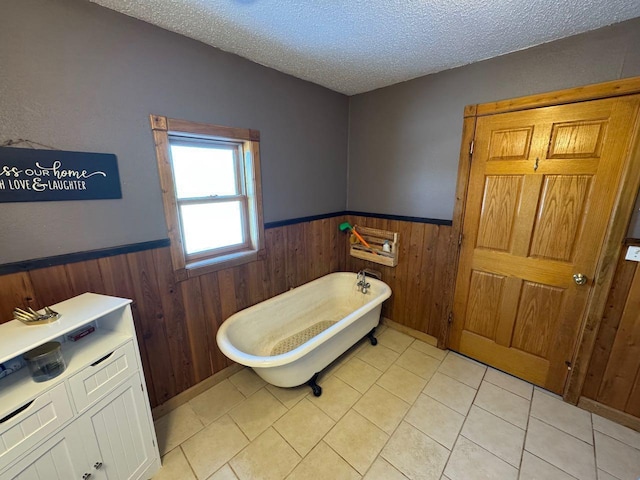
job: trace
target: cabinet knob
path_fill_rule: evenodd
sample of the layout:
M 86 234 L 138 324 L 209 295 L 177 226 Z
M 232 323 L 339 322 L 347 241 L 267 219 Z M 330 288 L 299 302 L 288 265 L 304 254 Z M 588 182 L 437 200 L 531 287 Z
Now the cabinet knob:
M 95 468 L 93 469 L 100 469 L 102 466 L 102 462 L 96 462 L 93 467 Z
M 85 480 L 89 479 L 92 475 L 91 473 L 85 473 L 84 475 L 83 473 L 82 479 Z

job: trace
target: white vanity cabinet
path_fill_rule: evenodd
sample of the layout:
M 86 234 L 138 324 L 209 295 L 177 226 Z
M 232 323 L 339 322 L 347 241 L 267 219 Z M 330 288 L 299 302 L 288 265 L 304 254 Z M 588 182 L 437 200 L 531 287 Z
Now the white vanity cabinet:
M 150 479 L 161 466 L 130 308 L 130 300 L 87 293 L 51 307 L 63 316 L 50 325 L 27 326 L 15 320 L 0 326 L 0 363 L 14 357 L 48 341 L 56 340 L 62 342 L 62 353 L 67 366 L 66 370 L 56 378 L 40 383 L 33 382 L 27 367 L 0 380 L 0 480 L 59 479 L 63 480 L 84 479 L 101 480 Z M 66 334 L 88 324 L 95 328 L 94 332 L 75 342 L 65 341 Z

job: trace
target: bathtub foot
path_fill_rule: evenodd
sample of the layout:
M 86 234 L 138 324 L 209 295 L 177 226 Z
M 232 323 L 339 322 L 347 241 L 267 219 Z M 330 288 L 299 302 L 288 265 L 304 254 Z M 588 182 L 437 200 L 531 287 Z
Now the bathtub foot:
M 375 339 L 374 333 L 375 335 L 375 328 L 373 328 L 367 335 L 368 338 L 370 342 L 373 346 L 377 345 L 378 341 L 376 337 Z
M 316 383 L 316 381 L 320 373 L 316 373 L 307 383 L 311 388 L 313 392 L 313 395 L 317 397 L 321 396 L 322 392 L 322 388 Z

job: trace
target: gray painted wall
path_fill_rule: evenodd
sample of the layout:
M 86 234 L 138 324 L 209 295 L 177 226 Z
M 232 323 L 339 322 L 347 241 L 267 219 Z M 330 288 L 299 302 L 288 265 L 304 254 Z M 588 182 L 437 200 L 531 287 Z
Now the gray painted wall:
M 65 150 L 117 153 L 123 192 L 122 200 L 21 203 L 0 203 L 0 263 L 167 238 L 153 143 L 147 116 L 152 113 L 191 120 L 260 130 L 264 207 L 266 222 L 344 210 L 346 203 L 346 168 L 348 124 L 348 100 L 345 96 L 84 1 L 76 0 L 3 0 L 0 18 L 0 143 L 10 139 L 24 138 Z
M 407 82 L 351 97 L 350 104 L 348 210 L 445 219 L 452 219 L 464 106 L 640 75 L 640 18 L 620 24 L 500 57 L 412 80 Z M 636 208 L 636 219 L 632 222 L 631 235 L 640 238 L 640 221 Z

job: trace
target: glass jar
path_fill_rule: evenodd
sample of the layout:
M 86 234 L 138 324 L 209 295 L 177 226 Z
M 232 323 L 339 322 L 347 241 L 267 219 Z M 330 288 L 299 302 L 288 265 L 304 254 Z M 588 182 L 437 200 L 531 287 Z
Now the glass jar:
M 45 343 L 27 352 L 23 356 L 28 366 L 34 381 L 39 382 L 43 382 L 56 377 L 62 373 L 66 368 L 66 364 L 62 355 L 60 342 L 53 341 Z

